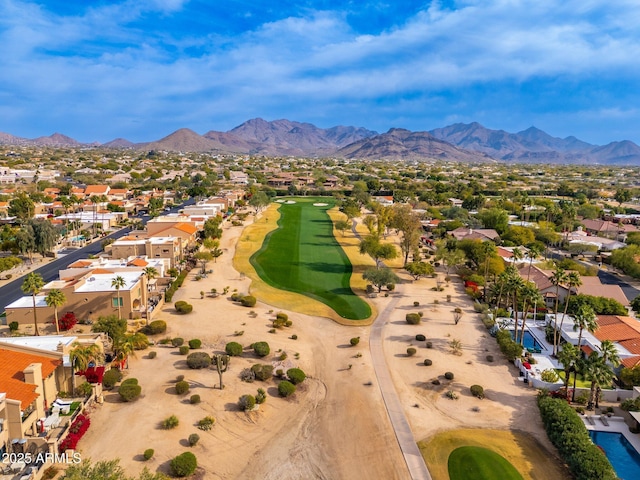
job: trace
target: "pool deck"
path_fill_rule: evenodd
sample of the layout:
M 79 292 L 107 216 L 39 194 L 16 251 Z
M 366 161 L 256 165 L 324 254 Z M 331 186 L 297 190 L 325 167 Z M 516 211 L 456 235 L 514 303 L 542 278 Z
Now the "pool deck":
M 588 414 L 581 417 L 588 430 L 608 432 L 615 432 L 623 434 L 623 435 L 635 449 L 640 454 L 640 434 L 634 434 L 629 431 L 629 427 L 625 422 L 623 417 L 615 416 L 609 417 L 598 415 L 590 415 Z

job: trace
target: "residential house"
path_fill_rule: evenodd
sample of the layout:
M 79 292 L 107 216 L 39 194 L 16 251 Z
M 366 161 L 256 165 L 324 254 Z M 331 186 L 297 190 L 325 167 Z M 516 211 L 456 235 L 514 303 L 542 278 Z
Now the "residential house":
M 477 239 L 483 241 L 489 241 L 499 242 L 500 238 L 497 232 L 493 229 L 476 229 L 464 227 L 460 227 L 450 232 L 450 233 L 456 240 L 471 239 Z
M 140 318 L 146 315 L 147 307 L 147 292 L 146 277 L 142 272 L 136 271 L 115 273 L 105 269 L 96 269 L 79 276 L 50 282 L 43 287 L 41 294 L 35 297 L 37 316 L 41 322 L 52 321 L 54 312 L 53 308 L 47 305 L 45 300 L 48 290 L 59 289 L 64 293 L 67 301 L 63 307 L 59 308 L 60 313 L 72 311 L 79 320 L 87 320 L 110 315 L 120 315 L 126 319 Z M 31 296 L 24 296 L 5 307 L 7 323 L 15 321 L 22 325 L 29 325 L 33 323 L 33 300 Z M 111 284 L 118 275 L 124 279 L 125 285 L 118 290 Z
M 132 236 L 122 237 L 106 247 L 105 251 L 110 254 L 113 259 L 127 259 L 133 257 L 145 257 L 151 259 L 163 259 L 169 262 L 169 268 L 176 268 L 178 264 L 184 257 L 184 253 L 188 245 L 179 236 L 157 236 L 149 237 L 145 236 L 139 239 Z

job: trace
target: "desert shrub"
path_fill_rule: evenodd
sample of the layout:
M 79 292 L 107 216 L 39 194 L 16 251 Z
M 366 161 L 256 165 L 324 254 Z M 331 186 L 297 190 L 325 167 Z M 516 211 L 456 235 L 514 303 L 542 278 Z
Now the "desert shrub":
M 446 372 L 444 375 L 445 379 L 449 380 L 453 380 L 454 376 L 455 375 L 451 372 Z
M 9 323 L 9 328 L 11 332 L 14 332 L 18 330 L 19 328 L 19 323 L 16 321 L 14 321 Z
M 453 400 L 457 400 L 459 398 L 457 393 L 452 390 L 450 390 L 446 392 L 447 399 L 448 398 Z
M 636 399 L 631 399 L 633 398 L 626 399 L 621 402 L 620 407 L 622 410 L 627 411 L 635 412 L 640 411 L 640 397 L 636 397 Z
M 539 395 L 538 404 L 543 422 L 549 438 L 571 470 L 574 478 L 584 480 L 612 480 L 616 478 L 615 472 L 604 454 L 591 440 L 584 423 L 569 404 L 564 399 L 556 399 L 546 395 Z
M 147 357 L 148 359 L 152 359 L 156 358 L 157 354 L 157 352 L 156 351 L 152 351 L 148 353 Z
M 420 302 L 418 301 L 414 301 L 413 304 L 414 307 L 418 307 L 420 304 Z
M 478 398 L 483 400 L 484 396 L 484 391 L 482 386 L 478 385 L 473 385 L 470 387 L 470 391 L 473 396 Z
M 226 344 L 225 349 L 226 354 L 230 356 L 241 356 L 243 352 L 243 348 L 242 345 L 237 342 L 230 342 Z
M 405 317 L 407 323 L 409 324 L 416 325 L 420 323 L 421 319 L 420 315 L 417 313 L 407 313 Z
M 486 360 L 489 362 L 493 362 L 494 360 L 494 359 L 493 355 L 486 355 Z
M 297 368 L 291 368 L 287 370 L 286 374 L 289 379 L 289 381 L 295 385 L 301 384 L 305 379 L 306 378 L 306 374 L 301 369 Z
M 270 353 L 270 348 L 268 343 L 263 341 L 261 342 L 257 342 L 253 344 L 253 349 L 256 355 L 260 357 L 264 357 Z
M 211 416 L 208 416 L 198 421 L 197 428 L 204 431 L 208 431 L 212 428 L 215 423 L 215 418 Z
M 241 410 L 245 411 L 249 411 L 253 409 L 254 408 L 256 404 L 256 400 L 254 396 L 249 394 L 244 394 L 246 395 L 242 395 L 239 399 L 238 404 Z
M 176 338 L 171 339 L 171 342 L 172 346 L 177 347 L 182 346 L 184 343 L 184 339 L 180 337 L 176 337 Z
M 179 424 L 179 419 L 174 415 L 172 415 L 163 420 L 162 424 L 162 428 L 167 429 L 172 429 L 178 426 Z
M 360 337 L 354 337 L 350 339 L 350 344 L 351 346 L 355 346 L 359 344 L 360 340 Z
M 149 323 L 143 330 L 145 334 L 152 335 L 166 333 L 167 325 L 166 321 L 160 320 L 156 320 Z
M 181 305 L 180 308 L 178 308 L 176 309 L 178 313 L 183 314 L 187 314 L 192 312 L 193 311 L 193 307 L 192 305 L 185 302 L 184 301 L 184 305 Z M 176 302 L 179 303 L 181 302 Z
M 154 453 L 154 449 L 146 449 L 143 454 L 144 459 L 148 461 L 149 460 L 153 457 Z
M 416 341 L 425 341 L 426 339 L 425 335 L 421 334 L 417 334 L 415 337 Z
M 278 357 L 278 358 L 279 361 L 283 361 L 287 359 L 288 355 L 284 350 Z
M 170 464 L 171 473 L 175 476 L 180 477 L 185 477 L 190 475 L 194 473 L 197 467 L 197 460 L 194 454 L 190 452 L 184 452 L 173 459 Z
M 183 381 L 185 377 L 184 375 L 179 375 L 177 376 L 175 381 L 178 382 Z
M 285 380 L 286 381 L 281 381 L 278 385 L 278 391 L 279 395 L 283 397 L 287 397 L 295 393 L 296 388 L 295 385 L 290 382 Z
M 250 295 L 249 295 L 242 297 L 240 300 L 241 305 L 247 307 L 253 307 L 256 305 L 256 301 L 257 301 L 255 297 Z
M 433 347 L 432 342 L 428 341 L 427 343 L 426 341 L 426 348 L 431 349 Z
M 123 384 L 118 388 L 118 393 L 123 401 L 128 402 L 134 401 L 138 398 L 141 393 L 141 387 L 136 384 L 129 384 L 125 385 Z
M 575 403 L 582 405 L 586 405 L 588 403 L 589 397 L 589 393 L 585 391 L 575 397 Z
M 276 314 L 276 318 L 279 319 L 281 319 L 285 321 L 289 320 L 288 319 L 288 314 L 287 314 L 283 312 L 279 312 Z
M 194 446 L 199 442 L 200 438 L 198 434 L 194 433 L 189 435 L 188 440 L 189 446 L 193 447 Z
M 237 302 L 239 302 L 244 296 L 245 295 L 240 293 L 234 292 L 236 293 L 232 293 L 231 297 L 230 297 L 232 301 Z
M 511 361 L 520 356 L 522 352 L 523 348 L 519 343 L 517 343 L 512 339 L 511 334 L 508 330 L 500 329 L 496 334 L 496 339 L 502 353 Z
M 87 397 L 92 394 L 92 387 L 90 383 L 86 382 L 84 382 L 76 388 L 76 392 L 78 396 L 82 396 Z
M 119 382 L 122 378 L 122 374 L 120 370 L 114 368 L 105 372 L 103 379 L 103 387 L 107 389 L 113 388 L 117 382 Z
M 200 339 L 191 339 L 193 340 L 189 340 L 188 344 L 191 349 L 197 349 L 201 348 L 202 343 Z
M 264 389 L 260 388 L 259 388 L 255 397 L 256 402 L 257 404 L 261 404 L 265 402 L 266 400 L 266 393 Z
M 50 480 L 56 477 L 57 473 L 59 472 L 59 468 L 54 465 L 52 465 L 44 470 L 42 477 L 41 476 L 42 480 Z
M 424 314 L 424 313 L 423 311 L 419 311 L 418 314 L 420 318 L 423 318 Z
M 186 361 L 189 368 L 193 369 L 197 369 L 208 368 L 211 364 L 212 360 L 208 353 L 204 352 L 193 352 L 188 355 Z
M 411 356 L 415 355 L 417 351 L 416 348 L 412 347 L 410 347 L 406 349 L 407 356 Z
M 431 385 L 432 384 L 436 386 L 440 385 L 441 383 L 439 379 L 434 379 L 431 381 Z
M 174 308 L 179 311 L 182 308 L 186 305 L 189 304 L 185 301 L 178 301 L 174 303 Z
M 124 380 L 121 385 L 138 385 L 139 383 L 137 379 L 135 378 L 128 378 Z
M 167 338 L 164 338 L 157 342 L 161 345 L 167 345 L 172 343 L 172 339 L 169 337 L 165 337 Z
M 299 337 L 295 334 L 294 334 L 289 337 L 289 338 L 293 340 L 297 340 L 298 338 Z
M 193 404 L 199 404 L 201 401 L 200 395 L 195 394 L 190 397 L 190 403 Z
M 265 381 L 271 379 L 273 374 L 273 366 L 266 364 L 255 364 L 251 366 L 251 370 L 254 374 L 255 378 L 258 380 Z
M 425 359 L 424 362 L 423 362 L 425 366 L 431 366 L 432 364 L 432 360 L 428 359 Z
M 495 324 L 495 320 L 490 317 L 486 314 L 482 314 L 481 318 L 484 325 L 487 329 L 488 329 L 492 328 Z
M 182 395 L 188 393 L 190 388 L 190 386 L 188 382 L 183 380 L 176 383 L 175 387 L 177 395 Z
M 246 368 L 241 371 L 240 376 L 241 381 L 252 383 L 255 379 L 256 377 L 254 371 L 253 372 L 251 368 Z
M 145 333 L 138 332 L 131 335 L 131 341 L 134 346 L 134 350 L 144 350 L 148 348 L 150 343 Z
M 189 346 L 187 345 L 183 345 L 179 347 L 179 351 L 180 355 L 188 355 L 190 350 Z
M 288 320 L 285 322 L 285 326 L 287 327 L 291 327 L 293 324 L 294 323 L 290 320 Z

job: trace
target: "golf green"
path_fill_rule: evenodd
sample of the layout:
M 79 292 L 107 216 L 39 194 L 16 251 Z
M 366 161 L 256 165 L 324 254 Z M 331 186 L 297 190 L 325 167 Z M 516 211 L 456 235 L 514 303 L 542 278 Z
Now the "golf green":
M 463 446 L 452 451 L 448 459 L 448 466 L 449 476 L 451 480 L 522 480 L 523 478 L 510 462 L 500 455 L 488 449 L 474 446 Z
M 326 211 L 334 206 L 333 198 L 300 197 L 278 199 L 282 204 L 279 210 L 278 228 L 267 235 L 262 246 L 249 260 L 262 280 L 274 287 L 304 295 L 324 303 L 345 319 L 362 320 L 371 317 L 371 307 L 353 292 L 349 284 L 353 266 L 333 235 L 333 224 Z

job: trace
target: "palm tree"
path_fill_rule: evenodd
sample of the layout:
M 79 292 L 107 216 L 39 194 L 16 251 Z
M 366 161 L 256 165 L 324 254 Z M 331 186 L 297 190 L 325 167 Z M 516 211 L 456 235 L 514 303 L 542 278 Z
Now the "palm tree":
M 529 260 L 529 267 L 527 275 L 527 281 L 529 281 L 532 264 L 533 260 L 534 260 L 540 256 L 541 252 L 541 251 L 540 247 L 536 244 L 532 244 L 529 248 L 528 254 Z
M 69 356 L 72 369 L 72 390 L 75 395 L 75 371 L 83 371 L 87 369 L 90 363 L 102 363 L 104 359 L 103 353 L 99 345 L 95 344 L 84 346 L 77 342 L 72 343 L 73 348 L 70 352 Z
M 496 247 L 494 243 L 490 241 L 482 242 L 481 248 L 482 246 L 482 252 L 485 256 L 484 275 L 483 297 L 486 298 L 488 278 L 489 265 L 491 257 L 496 253 Z
M 129 355 L 135 355 L 135 350 L 138 345 L 138 340 L 134 334 L 126 334 L 128 335 L 121 336 L 116 339 L 113 344 L 114 360 L 121 366 L 123 362 L 128 360 Z
M 523 345 L 524 337 L 525 326 L 527 318 L 529 306 L 536 305 L 543 300 L 536 285 L 532 282 L 526 281 L 521 289 L 521 297 L 523 301 L 523 314 L 521 332 L 520 340 L 520 344 Z M 517 330 L 517 324 L 516 327 Z
M 579 272 L 572 271 L 567 273 L 566 278 L 566 284 L 568 288 L 568 294 L 565 300 L 565 306 L 563 314 L 560 324 L 560 331 L 561 333 L 564 320 L 567 314 L 568 309 L 572 292 L 574 289 L 577 296 L 577 287 L 581 286 L 582 283 Z
M 559 289 L 561 285 L 566 281 L 567 276 L 565 270 L 557 266 L 550 278 L 551 283 L 555 285 L 556 289 L 555 293 L 556 297 L 554 311 L 554 321 L 553 344 L 553 355 L 555 356 L 557 353 L 557 346 L 559 338 L 557 326 L 557 316 L 559 301 Z
M 582 333 L 585 328 L 590 332 L 596 331 L 598 325 L 595 313 L 590 305 L 581 305 L 576 313 L 574 317 L 574 330 L 579 330 L 579 334 L 577 348 L 581 350 Z M 574 375 L 572 402 L 575 402 L 575 390 L 576 378 Z
M 51 289 L 45 298 L 45 302 L 49 307 L 53 307 L 54 311 L 54 317 L 56 329 L 56 333 L 59 334 L 60 333 L 58 316 L 58 308 L 62 306 L 66 303 L 66 296 L 61 290 L 57 289 Z
M 621 362 L 618 352 L 614 343 L 610 340 L 603 340 L 598 348 L 601 354 L 602 359 L 605 363 L 609 362 L 614 368 L 619 366 Z
M 41 275 L 33 272 L 27 275 L 21 286 L 21 290 L 26 294 L 31 294 L 33 302 L 33 315 L 35 335 L 39 337 L 39 333 L 37 321 L 36 300 L 36 296 L 41 290 L 45 283 Z
M 567 342 L 563 344 L 562 349 L 558 352 L 557 359 L 563 366 L 565 374 L 564 381 L 565 397 L 569 396 L 568 395 L 568 387 L 570 374 L 573 369 L 574 373 L 576 376 L 575 367 L 580 355 L 579 350 L 572 344 Z
M 116 299 L 118 311 L 118 318 L 121 319 L 121 299 L 119 295 L 119 290 L 125 286 L 126 282 L 122 276 L 117 276 L 111 281 L 111 286 L 116 289 Z
M 518 339 L 518 299 L 519 295 L 524 287 L 524 281 L 517 273 L 510 276 L 508 280 L 506 285 L 507 293 L 508 297 L 511 296 L 514 315 L 515 330 L 514 333 L 514 339 L 517 343 Z
M 590 392 L 587 408 L 588 410 L 592 410 L 599 407 L 599 397 L 603 386 L 610 387 L 613 380 L 614 374 L 610 366 L 606 364 L 598 353 L 594 351 L 589 356 L 585 364 L 584 375 L 585 378 L 591 381 Z

